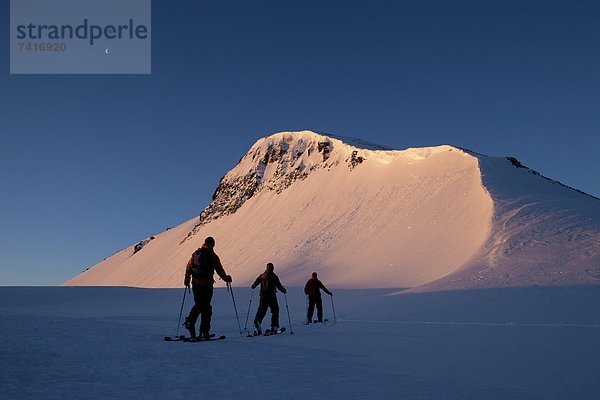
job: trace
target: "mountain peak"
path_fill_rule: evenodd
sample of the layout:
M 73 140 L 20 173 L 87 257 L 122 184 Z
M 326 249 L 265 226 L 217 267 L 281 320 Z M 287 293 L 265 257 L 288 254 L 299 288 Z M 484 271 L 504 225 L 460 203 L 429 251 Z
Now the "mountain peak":
M 346 167 L 347 172 L 351 172 L 369 158 L 382 163 L 388 163 L 399 157 L 417 160 L 425 159 L 434 154 L 451 151 L 464 152 L 460 149 L 446 145 L 398 150 L 352 138 L 325 134 L 304 130 L 305 131 L 279 132 L 259 139 L 240 160 L 237 165 L 221 179 L 209 205 L 200 213 L 198 221 L 188 237 L 193 236 L 199 227 L 211 221 L 234 213 L 247 201 L 261 191 L 271 191 L 279 194 L 296 182 L 304 180 L 313 172 L 319 170 L 328 170 L 341 165 Z
M 284 131 L 275 133 L 258 140 L 253 147 L 264 142 L 276 142 L 283 141 L 288 142 L 301 141 L 305 142 L 318 141 L 337 141 L 347 146 L 354 147 L 355 149 L 374 150 L 393 150 L 392 148 L 372 143 L 356 138 L 347 137 L 325 133 L 317 132 L 309 130 L 303 130 L 301 131 Z
M 270 191 L 280 193 L 297 181 L 305 180 L 313 171 L 320 169 L 327 169 L 342 162 L 346 163 L 350 171 L 364 161 L 365 157 L 358 154 L 363 150 L 344 143 L 340 140 L 329 136 L 310 131 L 300 131 L 296 132 L 281 132 L 259 139 L 241 159 L 236 166 L 221 179 L 208 207 L 201 212 L 197 223 L 187 237 L 192 237 L 199 227 L 211 221 L 234 213 L 247 201 L 261 191 Z M 383 146 L 371 145 L 378 148 Z

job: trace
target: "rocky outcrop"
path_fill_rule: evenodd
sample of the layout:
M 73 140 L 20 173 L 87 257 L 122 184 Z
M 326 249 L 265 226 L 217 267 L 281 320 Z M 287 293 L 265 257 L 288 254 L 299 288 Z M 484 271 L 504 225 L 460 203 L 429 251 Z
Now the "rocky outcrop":
M 155 239 L 154 235 L 150 237 L 139 242 L 133 246 L 133 254 L 135 254 L 142 250 L 149 242 Z
M 237 166 L 221 179 L 209 205 L 199 214 L 197 224 L 189 233 L 182 243 L 195 234 L 199 227 L 219 218 L 235 213 L 243 204 L 258 193 L 264 191 L 273 191 L 279 194 L 296 182 L 307 178 L 311 172 L 319 169 L 328 168 L 340 162 L 332 158 L 334 151 L 335 145 L 330 137 L 310 132 L 290 132 L 275 135 L 259 140 L 245 156 L 241 158 Z M 350 148 L 349 156 L 344 159 L 351 171 L 365 160 L 364 156 L 359 155 L 359 149 L 346 145 L 344 147 Z M 333 139 L 341 144 L 340 139 Z

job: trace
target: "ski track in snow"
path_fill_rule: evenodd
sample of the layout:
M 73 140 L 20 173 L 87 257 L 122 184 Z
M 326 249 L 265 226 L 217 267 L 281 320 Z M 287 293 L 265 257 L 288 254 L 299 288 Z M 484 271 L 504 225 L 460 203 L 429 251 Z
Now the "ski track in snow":
M 366 320 L 354 320 L 338 319 L 337 323 L 348 323 L 371 324 L 394 324 L 417 325 L 462 325 L 485 326 L 511 326 L 520 327 L 524 326 L 531 327 L 566 327 L 579 328 L 583 327 L 588 328 L 600 328 L 600 324 L 572 324 L 550 323 L 528 323 L 508 322 L 504 323 L 490 322 L 467 322 L 445 321 L 388 321 Z
M 333 323 L 330 299 L 324 296 L 324 311 L 329 323 L 304 326 L 305 300 L 300 287 L 289 287 L 288 298 L 294 333 L 268 337 L 240 337 L 229 293 L 223 288 L 215 290 L 213 332 L 227 335 L 227 340 L 204 343 L 163 342 L 163 336 L 175 334 L 182 290 L 118 288 L 18 288 L 0 287 L 0 328 L 4 334 L 0 346 L 0 399 L 179 399 L 184 398 L 261 400 L 274 398 L 299 399 L 314 396 L 325 399 L 566 399 L 592 399 L 600 397 L 600 313 L 600 287 L 530 288 L 399 294 L 396 289 L 364 290 L 333 289 L 338 324 Z M 250 298 L 249 288 L 234 288 L 240 321 L 243 325 Z M 282 326 L 288 326 L 284 297 L 279 296 Z M 183 315 L 192 307 L 188 296 Z M 257 308 L 254 300 L 250 320 Z

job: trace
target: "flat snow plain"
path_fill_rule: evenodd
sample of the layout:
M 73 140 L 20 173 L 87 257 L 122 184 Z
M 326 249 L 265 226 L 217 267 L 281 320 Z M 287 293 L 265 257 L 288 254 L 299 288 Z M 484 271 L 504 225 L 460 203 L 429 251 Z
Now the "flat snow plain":
M 323 297 L 328 324 L 305 326 L 305 299 L 300 288 L 287 288 L 294 335 L 290 335 L 284 298 L 280 293 L 281 323 L 289 331 L 277 337 L 240 337 L 230 295 L 223 287 L 215 290 L 212 331 L 228 335 L 227 340 L 204 343 L 163 342 L 163 335 L 174 335 L 184 289 L 144 289 L 109 287 L 0 287 L 0 328 L 4 336 L 0 344 L 0 399 L 246 399 L 359 399 L 599 399 L 600 391 L 600 286 L 580 287 L 538 287 L 395 294 L 399 289 L 353 290 L 333 290 L 337 320 L 334 325 L 330 298 Z M 243 330 L 250 297 L 250 288 L 233 287 Z M 184 315 L 190 310 L 191 296 L 187 296 Z M 250 321 L 258 303 L 255 292 Z

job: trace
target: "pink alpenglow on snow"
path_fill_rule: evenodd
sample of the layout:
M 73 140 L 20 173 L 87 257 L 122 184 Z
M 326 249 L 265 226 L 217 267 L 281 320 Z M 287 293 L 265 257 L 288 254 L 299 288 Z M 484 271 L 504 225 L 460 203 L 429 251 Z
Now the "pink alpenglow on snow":
M 70 280 L 65 285 L 96 285 L 154 287 L 180 287 L 186 262 L 207 235 L 215 237 L 221 261 L 237 285 L 249 285 L 266 261 L 273 261 L 288 285 L 303 286 L 307 274 L 316 269 L 331 288 L 412 288 L 416 290 L 438 290 L 481 287 L 509 287 L 539 285 L 600 284 L 600 200 L 540 175 L 511 158 L 486 156 L 447 145 L 433 147 L 398 150 L 309 131 L 278 133 L 258 140 L 239 163 L 221 179 L 213 200 L 198 216 L 172 229 L 155 235 L 134 253 L 134 246 L 124 249 Z

